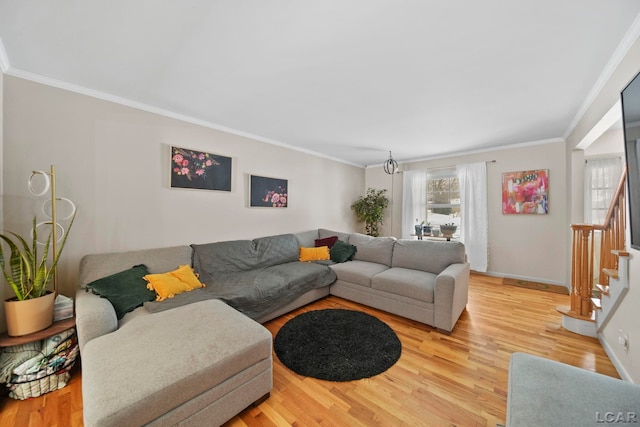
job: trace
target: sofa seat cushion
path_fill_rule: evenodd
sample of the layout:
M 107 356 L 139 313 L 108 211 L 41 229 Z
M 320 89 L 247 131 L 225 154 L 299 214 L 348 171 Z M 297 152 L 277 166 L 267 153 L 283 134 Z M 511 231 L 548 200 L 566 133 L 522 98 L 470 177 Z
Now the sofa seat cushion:
M 142 425 L 150 422 L 188 401 L 217 386 L 243 376 L 243 372 L 262 366 L 258 371 L 271 370 L 271 349 L 272 335 L 267 329 L 218 300 L 209 300 L 160 313 L 142 316 L 111 333 L 92 340 L 85 345 L 82 357 L 82 387 L 85 425 Z
M 371 262 L 354 260 L 342 263 L 331 265 L 331 269 L 336 273 L 338 279 L 343 281 L 352 283 L 366 287 L 371 287 L 371 278 L 376 275 L 388 269 L 386 265 Z
M 219 298 L 246 315 L 252 318 L 257 319 L 287 304 L 303 294 L 313 289 L 327 286 L 334 282 L 336 278 L 335 273 L 325 265 L 316 263 L 298 262 L 293 262 L 273 266 L 260 270 L 253 270 L 242 275 L 201 277 L 205 280 L 209 280 L 210 286 Z
M 173 298 L 160 302 L 151 302 L 144 304 L 148 311 L 158 312 L 207 299 L 220 299 L 252 319 L 258 319 L 275 310 L 289 303 L 301 295 L 311 290 L 329 285 L 335 281 L 336 275 L 328 266 L 314 263 L 296 261 L 260 269 L 230 273 L 213 273 L 201 272 L 199 280 L 207 287 L 177 295 Z
M 391 268 L 373 276 L 371 283 L 371 288 L 408 297 L 414 299 L 429 303 L 433 303 L 434 289 L 436 276 L 435 274 L 422 271 L 402 268 Z

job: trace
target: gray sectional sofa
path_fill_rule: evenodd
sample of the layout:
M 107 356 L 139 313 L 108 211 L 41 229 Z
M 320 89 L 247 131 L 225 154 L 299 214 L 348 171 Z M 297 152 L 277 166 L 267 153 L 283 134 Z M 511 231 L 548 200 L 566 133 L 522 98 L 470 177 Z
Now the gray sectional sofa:
M 458 242 L 407 241 L 320 229 L 305 232 L 244 240 L 84 256 L 80 266 L 80 288 L 76 295 L 76 324 L 82 360 L 84 422 L 86 426 L 143 425 L 220 425 L 250 405 L 267 397 L 272 387 L 272 336 L 262 323 L 323 297 L 332 294 L 393 313 L 430 325 L 445 333 L 450 333 L 467 303 L 469 272 L 463 245 Z M 150 273 L 163 273 L 191 263 L 206 287 L 179 294 L 162 302 L 148 301 L 119 319 L 111 301 L 86 290 L 93 282 L 113 275 L 143 263 Z M 298 261 L 299 247 L 313 247 L 316 240 L 333 236 L 356 248 L 353 260 L 341 263 Z
M 330 266 L 338 277 L 329 290 L 331 294 L 408 318 L 430 325 L 447 334 L 451 332 L 468 301 L 468 284 L 470 268 L 466 260 L 464 246 L 461 242 L 397 240 L 389 237 L 375 238 L 359 234 L 352 234 L 347 241 L 357 247 L 357 252 L 353 261 Z

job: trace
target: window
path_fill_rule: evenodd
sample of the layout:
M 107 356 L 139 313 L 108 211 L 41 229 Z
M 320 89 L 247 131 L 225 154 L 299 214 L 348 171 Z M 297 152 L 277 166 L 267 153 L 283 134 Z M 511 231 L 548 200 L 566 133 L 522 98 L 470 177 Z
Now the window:
M 623 167 L 621 157 L 612 157 L 614 158 L 590 159 L 586 159 L 585 172 L 585 208 L 584 217 L 585 223 L 602 225 L 618 185 Z
M 426 217 L 429 224 L 433 226 L 452 223 L 458 226 L 457 234 L 459 234 L 459 229 L 461 224 L 460 217 L 460 194 L 458 178 L 454 169 L 448 169 L 433 173 L 429 172 L 427 178 L 427 208 Z

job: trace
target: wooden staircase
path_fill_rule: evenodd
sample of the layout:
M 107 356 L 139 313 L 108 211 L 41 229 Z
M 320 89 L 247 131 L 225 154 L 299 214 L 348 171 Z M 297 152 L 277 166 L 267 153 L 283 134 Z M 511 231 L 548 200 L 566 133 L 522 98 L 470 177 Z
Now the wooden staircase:
M 603 272 L 610 284 L 604 286 L 600 284 L 596 285 L 597 293 L 591 300 L 595 315 L 596 331 L 598 332 L 602 330 L 623 299 L 629 288 L 628 266 L 629 258 L 629 253 L 621 250 L 612 250 L 611 253 L 618 258 L 618 269 L 604 269 Z
M 571 284 L 570 294 L 571 298 L 571 305 L 558 307 L 557 310 L 563 314 L 563 327 L 573 332 L 594 337 L 602 329 L 628 289 L 628 261 L 629 253 L 625 251 L 626 205 L 626 169 L 622 175 L 603 225 L 583 224 L 573 224 Z M 600 272 L 599 283 L 594 284 L 594 274 L 596 266 Z M 595 266 L 595 250 L 599 250 L 599 265 Z

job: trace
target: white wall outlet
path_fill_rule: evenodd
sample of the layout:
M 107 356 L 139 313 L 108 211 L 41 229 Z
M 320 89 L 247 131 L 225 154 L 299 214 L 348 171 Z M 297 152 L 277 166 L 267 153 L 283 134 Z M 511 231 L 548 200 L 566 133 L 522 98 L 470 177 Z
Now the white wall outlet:
M 624 338 L 625 342 L 624 347 L 625 352 L 628 352 L 629 350 L 629 336 L 628 334 L 624 334 Z
M 623 329 L 619 329 L 618 339 L 618 343 L 622 346 L 625 352 L 628 352 L 629 348 L 629 338 L 628 334 L 625 333 Z

